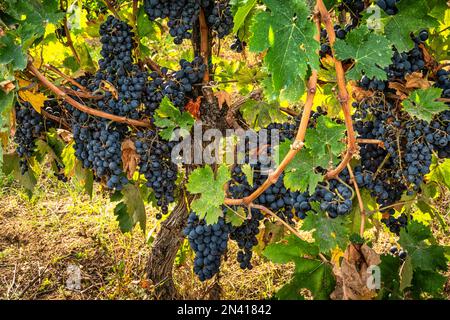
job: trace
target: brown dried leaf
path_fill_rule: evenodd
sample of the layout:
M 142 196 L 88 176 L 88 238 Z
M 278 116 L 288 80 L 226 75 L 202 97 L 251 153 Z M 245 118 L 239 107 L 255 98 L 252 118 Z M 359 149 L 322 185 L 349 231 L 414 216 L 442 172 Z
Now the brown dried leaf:
M 357 85 L 356 82 L 352 81 L 351 80 L 350 86 L 351 84 L 352 94 L 355 100 L 360 101 L 373 96 L 374 94 L 375 93 L 369 90 L 365 90 Z
M 426 48 L 423 44 L 420 44 L 419 47 L 421 50 L 423 54 L 424 58 L 425 65 L 428 67 L 433 66 L 437 63 L 436 62 L 432 56 L 430 54 Z
M 127 175 L 128 179 L 132 179 L 133 175 L 136 170 L 137 166 L 139 162 L 139 157 L 136 151 L 136 149 L 135 145 L 133 141 L 129 139 L 127 139 L 122 142 L 122 157 L 123 169 L 124 171 Z
M 231 98 L 230 94 L 224 91 L 218 91 L 220 92 L 215 92 L 214 95 L 217 99 L 218 101 L 218 105 L 219 109 L 222 109 L 224 103 L 228 104 L 227 105 L 227 106 L 231 106 Z
M 376 292 L 367 287 L 367 281 L 371 274 L 366 272 L 370 266 L 377 265 L 381 262 L 378 254 L 371 248 L 365 244 L 361 245 L 350 244 L 345 251 L 343 259 L 339 269 L 335 264 L 334 272 L 337 278 L 337 283 L 342 285 L 336 288 L 332 295 L 334 299 L 340 298 L 348 300 L 362 300 L 371 299 L 376 296 Z
M 64 129 L 57 129 L 57 133 L 60 138 L 65 142 L 68 143 L 72 141 L 73 137 L 72 133 Z
M 11 92 L 11 91 L 15 89 L 15 87 L 14 83 L 10 80 L 7 80 L 0 82 L 0 88 L 7 94 Z
M 201 98 L 199 95 L 195 101 L 191 100 L 189 100 L 185 107 L 188 112 L 192 114 L 194 117 L 194 118 L 198 120 L 200 117 L 200 112 Z
M 423 74 L 420 72 L 415 72 L 411 74 L 407 74 L 405 77 L 406 81 L 405 85 L 406 89 L 418 89 L 418 88 L 422 89 L 426 89 L 430 87 L 431 83 L 427 80 L 423 78 Z
M 396 82 L 390 82 L 388 86 L 390 87 L 388 88 L 394 89 L 396 90 L 396 94 L 399 98 L 403 100 L 407 98 L 409 93 L 409 91 L 402 83 Z

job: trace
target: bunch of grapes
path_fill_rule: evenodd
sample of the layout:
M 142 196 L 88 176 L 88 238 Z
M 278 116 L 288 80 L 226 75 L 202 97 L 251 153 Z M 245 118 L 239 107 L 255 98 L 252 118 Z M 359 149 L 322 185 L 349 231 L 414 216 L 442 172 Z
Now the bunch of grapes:
M 227 35 L 233 30 L 234 24 L 233 18 L 230 6 L 230 0 L 216 0 L 218 1 L 210 0 L 202 0 L 202 4 L 205 10 L 206 16 L 207 21 L 210 28 L 215 31 L 219 39 L 223 38 Z
M 150 73 L 151 80 L 147 82 L 144 91 L 144 96 L 143 103 L 145 107 L 145 112 L 148 116 L 152 117 L 155 111 L 159 106 L 164 96 L 167 96 L 174 105 L 182 110 L 184 107 L 188 99 L 192 96 L 194 85 L 202 82 L 206 70 L 206 66 L 201 57 L 197 57 L 191 62 L 181 59 L 179 63 L 180 65 L 180 69 L 172 73 L 168 72 L 167 68 L 162 68 L 160 73 L 154 72 Z
M 72 128 L 75 143 L 74 145 L 76 157 L 81 161 L 84 167 L 93 169 L 97 177 L 101 179 L 105 178 L 106 186 L 110 189 L 121 190 L 128 181 L 123 172 L 122 167 L 121 151 L 122 143 L 122 135 L 115 124 L 110 124 L 104 119 L 97 119 L 78 110 L 72 110 L 73 119 Z
M 230 239 L 236 241 L 240 250 L 237 254 L 237 260 L 239 263 L 241 269 L 252 269 L 253 267 L 251 263 L 252 253 L 253 247 L 257 245 L 258 241 L 256 237 L 259 233 L 259 225 L 260 221 L 264 219 L 264 215 L 258 210 L 252 209 L 250 218 L 245 220 L 241 226 L 237 227 L 232 227 L 230 234 Z
M 174 44 L 181 44 L 184 39 L 191 39 L 192 36 L 191 31 L 196 20 L 197 20 L 200 9 L 200 5 L 199 0 L 144 0 L 144 9 L 150 20 L 154 21 L 159 18 L 163 19 L 167 18 L 169 19 L 168 24 L 170 34 L 174 39 Z
M 157 214 L 157 219 L 161 219 L 163 214 L 168 214 L 168 205 L 175 200 L 174 194 L 176 186 L 176 182 L 178 171 L 178 166 L 171 159 L 172 148 L 174 147 L 175 143 L 160 140 L 156 132 L 149 130 L 149 131 L 137 133 L 137 140 L 135 142 L 136 151 L 140 157 L 139 168 L 139 172 L 144 175 L 147 181 L 147 186 L 153 189 L 157 204 L 161 209 L 162 214 L 160 213 Z
M 40 114 L 36 112 L 29 102 L 24 102 L 22 103 L 16 102 L 15 106 L 16 118 L 16 130 L 14 140 L 18 146 L 17 145 L 16 151 L 21 159 L 20 161 L 21 175 L 25 174 L 28 169 L 27 158 L 31 157 L 36 146 L 36 141 L 40 136 L 44 128 L 43 120 Z
M 239 35 L 235 35 L 234 41 L 233 42 L 230 46 L 230 49 L 238 53 L 242 53 L 244 49 L 246 46 L 246 42 L 241 40 L 238 36 Z
M 346 11 L 350 13 L 353 22 L 353 26 L 356 26 L 359 21 L 361 17 L 361 13 L 365 10 L 365 4 L 364 0 L 343 0 L 339 7 L 340 12 L 341 11 Z
M 395 15 L 398 13 L 398 9 L 396 5 L 400 0 L 377 0 L 376 3 L 386 14 L 391 15 Z
M 223 255 L 227 248 L 230 231 L 230 226 L 226 223 L 224 219 L 220 217 L 217 223 L 208 226 L 204 220 L 200 220 L 194 212 L 191 212 L 188 218 L 187 225 L 183 232 L 188 238 L 190 246 L 195 253 L 194 266 L 194 271 L 201 281 L 204 281 L 211 278 L 220 271 L 221 257 Z
M 205 12 L 207 22 L 210 28 L 216 32 L 217 36 L 221 39 L 230 33 L 233 28 L 233 17 L 231 13 L 229 0 L 218 0 L 220 1 L 206 0 L 144 0 L 144 9 L 150 20 L 154 21 L 159 18 L 163 19 L 168 18 L 169 33 L 174 39 L 174 44 L 181 44 L 184 39 L 191 39 L 194 25 L 198 19 L 201 7 Z
M 434 117 L 430 124 L 431 132 L 427 134 L 426 138 L 427 142 L 431 144 L 433 148 L 437 153 L 440 158 L 450 158 L 450 111 L 447 110 L 440 113 Z M 435 86 L 443 90 L 442 94 L 442 98 L 450 99 L 450 72 L 442 69 L 436 73 L 437 79 Z M 450 105 L 450 103 L 447 102 L 447 105 Z

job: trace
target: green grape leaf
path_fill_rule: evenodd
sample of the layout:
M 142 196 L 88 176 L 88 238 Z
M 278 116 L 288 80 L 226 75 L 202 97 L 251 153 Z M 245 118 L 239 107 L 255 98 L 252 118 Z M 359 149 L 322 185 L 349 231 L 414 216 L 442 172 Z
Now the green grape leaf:
M 140 191 L 138 187 L 132 184 L 128 184 L 123 187 L 122 193 L 123 195 L 123 201 L 121 202 L 115 207 L 114 212 L 117 217 L 119 224 L 120 229 L 123 233 L 130 232 L 137 223 L 139 223 L 141 229 L 145 234 L 146 226 L 146 220 L 145 207 Z
M 328 252 L 337 247 L 345 249 L 348 243 L 350 234 L 350 229 L 346 226 L 344 217 L 340 216 L 334 219 L 329 218 L 327 214 L 323 212 L 313 213 L 314 212 L 309 212 L 302 226 L 302 230 L 311 231 L 316 245 L 320 248 L 321 252 Z
M 253 169 L 250 164 L 243 164 L 241 168 L 243 173 L 245 174 L 248 183 L 252 188 L 253 186 L 253 177 L 254 173 Z
M 441 163 L 438 162 L 437 159 L 433 159 L 432 165 L 430 167 L 430 172 L 427 176 L 427 180 L 435 182 L 439 184 L 444 184 L 449 190 L 450 188 L 450 159 L 446 159 Z
M 167 97 L 164 97 L 159 107 L 156 111 L 154 117 L 154 124 L 158 127 L 162 129 L 159 134 L 164 139 L 169 141 L 174 138 L 174 132 L 176 128 L 180 128 L 180 137 L 184 137 L 188 135 L 194 123 L 194 119 L 189 112 L 182 112 L 177 108 L 173 104 Z
M 247 216 L 247 212 L 244 208 L 240 206 L 235 211 L 230 209 L 227 209 L 225 217 L 226 222 L 231 224 L 232 226 L 237 227 L 241 226 Z
M 92 199 L 94 178 L 93 171 L 83 167 L 82 162 L 77 159 L 76 159 L 74 168 L 73 169 L 76 179 L 84 189 L 87 195 Z
M 389 16 L 385 19 L 384 33 L 385 31 L 386 36 L 399 52 L 404 52 L 414 48 L 414 43 L 409 34 L 413 33 L 417 34 L 420 30 L 429 28 L 439 26 L 438 20 L 430 15 L 431 7 L 427 2 L 427 0 L 403 0 L 396 4 L 399 12 L 395 15 Z
M 144 37 L 149 35 L 155 33 L 155 23 L 149 20 L 146 14 L 143 6 L 139 8 L 137 16 L 137 31 L 140 38 Z
M 308 190 L 312 194 L 316 187 L 323 179 L 323 175 L 314 171 L 314 168 L 319 167 L 327 167 L 329 160 L 328 158 L 318 156 L 306 148 L 298 152 L 286 168 L 283 180 L 286 188 L 291 189 L 293 191 L 299 191 L 303 192 Z M 290 149 L 291 141 L 287 139 L 276 148 L 274 152 L 278 152 L 278 164 L 286 155 Z
M 290 282 L 283 286 L 276 294 L 277 297 L 282 300 L 296 300 L 303 299 L 299 291 L 304 288 L 309 290 L 313 296 L 315 300 L 328 300 L 330 295 L 335 288 L 335 280 L 331 266 L 322 262 L 323 261 L 315 260 L 312 264 L 306 259 L 302 261 L 309 266 L 305 268 L 305 272 L 299 273 L 296 272 Z
M 272 83 L 275 91 L 280 91 L 282 96 L 289 101 L 295 101 L 299 99 L 304 92 L 305 84 L 305 78 L 308 72 L 308 66 L 313 69 L 319 70 L 319 61 L 316 52 L 319 48 L 319 44 L 314 38 L 316 31 L 314 23 L 309 19 L 310 11 L 306 3 L 302 1 L 290 0 L 284 1 L 282 6 L 277 0 L 263 0 L 269 11 L 259 12 L 255 17 L 254 22 L 250 28 L 252 35 L 249 40 L 249 46 L 251 51 L 260 52 L 268 49 L 264 59 L 264 62 L 272 76 Z
M 187 184 L 187 190 L 193 194 L 198 194 L 201 196 L 193 201 L 191 207 L 196 213 L 200 219 L 204 219 L 209 224 L 217 223 L 218 219 L 222 214 L 221 206 L 224 202 L 225 198 L 225 194 L 224 185 L 231 179 L 229 169 L 224 165 L 220 165 L 215 176 L 211 166 L 206 166 L 195 170 L 190 174 L 188 183 Z
M 8 175 L 12 173 L 15 179 L 25 188 L 27 192 L 29 197 L 31 197 L 32 193 L 37 182 L 36 178 L 32 170 L 28 165 L 28 169 L 22 176 L 20 165 L 19 163 L 20 159 L 16 153 L 10 154 L 3 154 L 3 164 L 2 168 L 4 175 Z
M 413 273 L 413 268 L 410 255 L 408 256 L 403 263 L 400 270 L 400 285 L 399 287 L 400 291 L 404 291 L 406 288 L 410 287 L 412 283 Z
M 15 43 L 14 39 L 8 34 L 7 34 L 0 38 L 0 64 L 11 64 L 12 70 L 23 70 L 27 65 L 27 57 L 21 46 Z
M 342 141 L 345 136 L 346 128 L 344 124 L 339 124 L 332 120 L 326 116 L 320 116 L 317 120 L 316 128 L 308 129 L 305 138 L 305 146 L 309 148 L 316 157 L 322 157 L 333 158 L 333 156 L 339 156 L 346 147 L 345 143 Z
M 264 128 L 268 125 L 273 122 L 281 123 L 287 120 L 287 116 L 280 111 L 279 106 L 273 103 L 269 103 L 262 101 L 258 101 L 249 99 L 241 106 L 240 110 L 245 121 L 253 128 L 257 130 L 261 128 Z
M 380 255 L 381 263 L 379 264 L 380 270 L 381 289 L 378 296 L 385 299 L 390 298 L 394 299 L 401 298 L 400 289 L 400 274 L 401 262 L 399 258 L 388 254 Z
M 240 4 L 235 14 L 234 15 L 234 23 L 233 32 L 235 35 L 244 24 L 250 12 L 257 2 L 257 0 L 246 0 L 245 3 Z
M 408 225 L 408 227 L 401 230 L 399 244 L 407 251 L 408 255 L 411 259 L 411 263 L 414 270 L 421 269 L 426 271 L 441 270 L 447 270 L 447 262 L 444 253 L 445 251 L 443 247 L 435 244 L 429 244 L 424 240 L 434 240 L 431 231 L 427 226 L 415 221 L 411 221 Z
M 387 78 L 386 72 L 382 69 L 392 64 L 391 60 L 393 53 L 390 41 L 383 36 L 370 31 L 367 27 L 363 25 L 353 30 L 348 33 L 345 40 L 337 39 L 334 46 L 337 57 L 342 60 L 350 59 L 350 58 L 354 60 L 354 65 L 352 69 L 347 72 L 347 78 L 355 80 L 360 79 L 363 74 L 370 78 L 374 77 L 381 80 L 386 80 Z
M 319 249 L 315 244 L 309 243 L 293 235 L 276 243 L 270 244 L 263 252 L 264 256 L 275 263 L 284 264 L 291 262 L 295 262 L 295 271 L 293 277 L 290 282 L 283 286 L 276 294 L 279 299 L 286 300 L 295 300 L 304 298 L 299 291 L 304 288 L 309 289 L 315 299 L 328 299 L 335 286 L 335 280 L 332 271 L 331 266 L 322 262 L 318 257 Z
M 298 238 L 297 236 L 292 235 L 277 243 L 274 243 L 267 246 L 263 253 L 265 257 L 274 262 L 274 263 L 283 264 L 290 262 L 294 262 L 296 263 L 301 261 L 305 255 L 313 256 L 317 256 L 319 253 L 319 249 L 314 243 L 310 243 Z
M 438 295 L 442 293 L 445 284 L 447 280 L 447 278 L 439 273 L 434 271 L 417 270 L 414 274 L 412 281 L 413 288 L 417 293 L 418 297 L 421 292 L 428 293 L 434 295 Z
M 418 118 L 425 121 L 430 122 L 435 114 L 436 114 L 449 109 L 449 107 L 443 102 L 435 101 L 440 97 L 442 93 L 442 89 L 432 87 L 427 89 L 418 89 L 410 93 L 409 99 L 404 100 L 402 104 L 404 108 L 409 114 Z
M 126 204 L 123 202 L 119 202 L 114 209 L 114 214 L 119 224 L 119 228 L 122 233 L 131 232 L 134 226 L 134 223 L 132 218 L 128 213 Z

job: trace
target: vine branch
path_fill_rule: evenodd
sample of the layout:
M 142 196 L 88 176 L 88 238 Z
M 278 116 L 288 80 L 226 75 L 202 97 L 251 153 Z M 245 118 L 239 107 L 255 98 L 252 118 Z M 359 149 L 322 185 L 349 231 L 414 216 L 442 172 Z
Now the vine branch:
M 345 125 L 346 125 L 348 139 L 347 140 L 347 151 L 341 163 L 334 169 L 327 173 L 326 178 L 329 179 L 336 177 L 347 165 L 355 153 L 357 153 L 358 149 L 356 141 L 356 136 L 354 131 L 353 124 L 351 117 L 351 112 L 348 92 L 346 87 L 345 72 L 342 65 L 342 62 L 336 58 L 334 47 L 334 44 L 336 40 L 336 36 L 333 24 L 329 13 L 323 1 L 324 0 L 317 0 L 317 7 L 320 13 L 321 19 L 325 26 L 327 32 L 335 66 L 336 76 L 338 88 L 338 96 L 344 116 Z
M 67 18 L 67 13 L 66 11 L 63 21 L 63 26 L 65 31 L 67 42 L 66 40 L 66 45 L 70 48 L 78 64 L 81 65 L 81 60 L 74 46 L 73 41 L 71 36 L 70 31 L 68 27 Z
M 69 96 L 66 93 L 56 86 L 50 81 L 34 66 L 30 60 L 28 63 L 27 69 L 45 86 L 54 93 L 54 94 L 63 99 L 72 106 L 77 109 L 88 114 L 99 117 L 111 120 L 116 122 L 123 123 L 134 126 L 139 127 L 151 127 L 151 123 L 147 121 L 135 120 L 115 115 L 109 113 L 94 109 L 88 107 L 80 103 Z

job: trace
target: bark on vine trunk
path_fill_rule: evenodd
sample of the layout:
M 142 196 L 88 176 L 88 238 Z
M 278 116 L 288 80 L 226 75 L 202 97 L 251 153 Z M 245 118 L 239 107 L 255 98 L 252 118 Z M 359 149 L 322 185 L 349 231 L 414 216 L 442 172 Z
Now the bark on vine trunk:
M 189 213 L 187 202 L 193 200 L 189 198 L 178 203 L 168 218 L 162 223 L 161 228 L 154 241 L 147 265 L 147 278 L 152 281 L 155 287 L 155 294 L 157 299 L 166 300 L 179 299 L 180 296 L 172 278 L 172 274 L 175 257 L 183 241 L 184 237 L 182 231 L 185 226 Z

